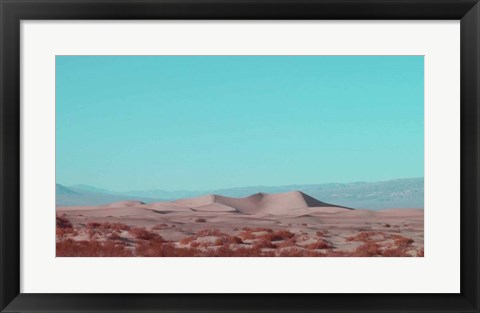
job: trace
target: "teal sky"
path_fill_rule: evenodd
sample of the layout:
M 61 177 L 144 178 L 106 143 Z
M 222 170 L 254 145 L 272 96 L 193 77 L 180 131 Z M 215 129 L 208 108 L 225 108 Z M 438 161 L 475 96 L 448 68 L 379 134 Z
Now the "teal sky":
M 152 189 L 179 190 L 206 190 L 222 188 L 263 185 L 311 184 L 332 182 L 374 181 L 406 177 L 422 177 L 424 169 L 424 91 L 423 56 L 56 56 L 56 182 L 67 185 L 86 184 L 118 191 Z

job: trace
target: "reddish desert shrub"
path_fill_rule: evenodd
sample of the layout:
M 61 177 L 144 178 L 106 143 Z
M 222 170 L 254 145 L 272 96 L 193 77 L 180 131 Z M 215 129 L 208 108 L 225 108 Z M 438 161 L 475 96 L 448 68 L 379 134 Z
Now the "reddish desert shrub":
M 212 246 L 216 246 L 216 240 L 214 241 L 210 241 L 198 242 L 197 240 L 198 246 L 196 247 L 203 248 L 207 248 Z
M 149 231 L 144 228 L 138 227 L 134 227 L 136 228 L 131 228 L 129 231 L 132 236 L 137 239 L 144 240 L 160 239 L 162 238 L 158 235 L 154 233 Z
M 226 235 L 219 230 L 217 229 L 203 229 L 196 234 L 196 238 L 200 237 L 213 236 L 219 236 Z
M 241 238 L 236 236 L 232 236 L 224 234 L 218 240 L 217 238 L 217 242 L 219 241 L 221 245 L 232 244 L 239 244 L 243 243 L 243 242 Z
M 282 239 L 279 240 L 284 240 L 292 238 L 296 235 L 295 234 L 287 230 L 280 230 L 276 232 L 275 231 L 275 235 Z
M 118 231 L 123 230 L 130 230 L 131 228 L 130 226 L 120 223 L 112 223 L 104 222 L 106 223 L 101 223 L 99 227 L 98 225 L 98 228 L 103 229 L 109 229 Z
M 196 249 L 191 247 L 187 248 L 181 248 L 177 247 L 172 243 L 168 243 L 158 239 L 140 242 L 137 246 L 135 250 L 135 256 L 142 257 L 186 257 L 201 256 L 201 250 Z
M 272 257 L 276 255 L 271 251 L 263 251 L 257 247 L 248 248 L 244 247 L 240 247 L 235 249 L 231 247 L 227 246 L 222 246 L 213 249 L 209 249 L 203 252 L 198 256 L 209 257 Z
M 56 228 L 56 233 L 57 239 L 63 239 L 69 237 L 78 235 L 78 232 L 72 228 Z
M 195 221 L 195 222 L 200 223 L 205 223 L 206 221 L 206 219 L 202 218 L 197 218 Z
M 153 225 L 152 230 L 163 230 L 169 226 L 166 224 L 158 224 L 154 226 Z
M 117 231 L 127 231 L 131 229 L 131 227 L 127 225 L 120 223 L 111 223 L 110 225 L 110 229 Z
M 397 235 L 394 237 L 396 237 L 395 242 L 394 240 L 396 246 L 403 248 L 409 247 L 414 241 L 412 239 Z
M 201 237 L 210 236 L 218 237 L 222 238 L 225 242 L 226 243 L 242 243 L 242 239 L 236 236 L 232 236 L 224 233 L 216 229 L 210 230 L 212 229 L 204 229 L 197 233 L 195 237 L 197 238 Z
M 424 257 L 424 248 L 421 248 L 421 249 L 417 251 L 417 257 Z
M 92 241 L 75 241 L 68 239 L 69 240 L 61 241 L 56 243 L 56 256 L 59 257 L 121 257 L 132 256 L 131 252 L 125 249 L 124 245 L 116 245 L 115 243 L 107 241 L 106 242 Z
M 307 245 L 306 248 L 311 250 L 322 249 L 331 249 L 332 247 L 332 245 L 328 242 L 324 240 L 320 239 L 315 242 Z
M 248 230 L 246 230 L 242 231 L 239 235 L 243 240 L 249 240 L 254 239 L 256 238 L 255 234 L 252 234 L 254 233 Z
M 275 241 L 286 240 L 294 237 L 296 235 L 287 230 L 279 230 L 274 232 L 273 232 L 259 236 L 258 238 L 263 239 L 270 241 Z
M 101 234 L 102 233 L 98 230 L 94 229 L 88 229 L 87 232 L 90 242 L 91 241 L 99 239 L 99 238 Z
M 382 253 L 380 249 L 380 247 L 377 243 L 369 241 L 366 241 L 361 245 L 355 249 L 355 250 L 352 254 L 352 256 L 357 257 L 365 257 L 380 256 Z
M 71 223 L 68 219 L 64 217 L 56 216 L 56 227 L 62 229 L 71 228 L 69 229 L 73 228 L 72 224 Z
M 290 249 L 284 249 L 280 250 L 277 256 L 282 257 L 317 257 L 324 256 L 322 253 L 315 251 L 297 248 L 294 248 Z
M 221 247 L 206 250 L 201 253 L 201 256 L 208 257 L 230 257 L 234 256 L 234 250 L 230 248 L 227 246 L 219 246 Z
M 111 223 L 107 222 L 101 223 L 92 222 L 88 224 L 92 226 L 90 227 L 96 229 L 109 230 L 113 230 L 117 231 L 126 230 L 130 230 L 131 227 L 127 225 L 120 223 Z
M 239 244 L 243 243 L 243 241 L 240 237 L 236 236 L 231 236 L 231 240 L 234 241 L 231 243 L 235 243 Z
M 69 236 L 74 236 L 78 234 L 74 229 L 70 221 L 64 217 L 56 216 L 56 236 L 61 239 L 65 238 Z
M 227 237 L 220 237 L 215 241 L 216 246 L 209 246 L 209 243 L 201 244 L 195 241 L 191 241 L 189 247 L 177 247 L 174 243 L 161 241 L 156 239 L 138 242 L 134 254 L 135 256 L 156 257 L 254 257 L 275 256 L 274 252 L 264 251 L 259 247 L 254 245 L 250 248 L 231 246 L 224 241 Z M 239 238 L 237 239 L 226 239 L 229 240 L 237 240 L 241 238 L 226 235 L 230 238 Z M 186 238 L 195 238 L 193 236 Z M 212 233 L 210 232 L 202 232 L 205 233 Z
M 183 238 L 178 242 L 183 245 L 187 245 L 193 242 L 196 238 L 193 236 L 190 236 Z
M 102 223 L 94 222 L 90 222 L 88 223 L 87 224 L 87 228 L 91 229 L 95 229 L 100 228 L 101 224 Z
M 316 234 L 318 237 L 322 237 L 328 235 L 328 231 L 324 230 L 320 230 L 316 232 Z
M 175 245 L 171 243 L 166 243 L 162 245 L 162 250 L 163 256 L 170 257 L 188 257 L 201 256 L 201 251 L 197 249 L 192 247 L 188 248 L 179 248 L 175 247 Z
M 347 237 L 346 240 L 349 241 L 363 241 L 361 242 L 377 241 L 372 238 L 374 237 L 378 237 L 382 238 L 382 240 L 386 238 L 387 237 L 385 233 L 381 232 L 371 231 L 361 231 L 361 232 L 353 236 Z
M 276 244 L 278 248 L 280 248 L 291 247 L 296 246 L 296 239 L 293 237 Z
M 262 251 L 262 249 L 254 246 L 250 248 L 244 247 L 240 247 L 234 250 L 234 252 L 232 256 L 237 257 L 272 257 L 276 254 L 272 251 Z
M 104 223 L 94 222 L 90 222 L 85 226 L 90 240 L 96 240 L 101 238 L 107 236 L 107 238 L 114 232 L 118 232 L 131 229 L 130 228 L 130 227 L 124 224 L 118 223 L 110 223 L 106 222 Z
M 397 248 L 384 249 L 386 250 L 382 251 L 381 255 L 385 257 L 409 257 L 410 255 L 404 249 L 396 247 Z
M 190 245 L 191 247 L 196 248 L 200 246 L 200 243 L 193 241 L 195 242 L 191 242 Z
M 120 235 L 116 232 L 114 232 L 110 234 L 107 238 L 107 239 L 112 240 L 117 240 L 121 239 Z
M 322 256 L 327 257 L 351 257 L 352 255 L 352 253 L 347 252 L 343 251 L 325 250 L 324 249 Z
M 260 249 L 266 248 L 273 249 L 277 248 L 277 245 L 274 244 L 270 241 L 266 239 L 260 239 L 254 243 L 254 247 Z

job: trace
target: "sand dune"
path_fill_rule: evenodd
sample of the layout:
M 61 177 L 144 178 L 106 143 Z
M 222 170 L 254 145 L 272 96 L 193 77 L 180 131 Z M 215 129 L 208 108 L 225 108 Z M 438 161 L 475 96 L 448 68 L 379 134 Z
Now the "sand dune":
M 180 212 L 192 212 L 193 210 L 188 206 L 180 204 L 167 202 L 158 202 L 156 203 L 152 203 L 143 205 L 143 207 L 147 209 L 159 211 Z
M 287 215 L 296 214 L 298 209 L 315 208 L 315 211 L 321 211 L 325 209 L 328 212 L 333 211 L 337 212 L 343 210 L 351 210 L 351 209 L 322 202 L 307 195 L 299 191 L 286 192 L 288 193 L 273 194 L 259 193 L 243 198 L 236 198 L 217 195 L 209 195 L 170 202 L 160 202 L 146 205 L 151 207 L 158 206 L 169 211 L 169 206 L 177 208 L 189 208 L 195 211 L 225 211 L 238 212 L 244 214 L 258 214 Z
M 237 212 L 237 209 L 233 207 L 229 206 L 219 203 L 213 202 L 213 203 L 201 206 L 198 206 L 191 209 L 194 211 L 199 211 L 218 212 Z
M 257 193 L 247 197 L 241 198 L 227 197 L 215 194 L 167 202 L 157 202 L 146 204 L 140 201 L 131 200 L 96 206 L 77 206 L 57 207 L 57 211 L 64 212 L 68 211 L 73 212 L 94 211 L 98 214 L 114 217 L 124 217 L 141 214 L 150 215 L 147 211 L 164 214 L 173 213 L 183 213 L 192 215 L 197 215 L 203 212 L 231 213 L 232 217 L 249 216 L 260 218 L 265 218 L 269 216 L 287 217 L 316 216 L 331 216 L 349 218 L 379 218 L 414 217 L 423 216 L 423 209 L 391 209 L 382 211 L 362 210 L 357 210 L 322 202 L 299 191 L 292 191 L 278 194 Z
M 245 214 L 266 213 L 277 215 L 288 214 L 292 210 L 308 208 L 309 207 L 331 207 L 332 205 L 327 204 L 312 198 L 298 191 L 293 191 L 291 192 L 276 194 L 270 194 L 260 193 L 244 198 L 232 198 L 220 196 L 215 196 L 215 201 L 235 208 L 240 212 Z

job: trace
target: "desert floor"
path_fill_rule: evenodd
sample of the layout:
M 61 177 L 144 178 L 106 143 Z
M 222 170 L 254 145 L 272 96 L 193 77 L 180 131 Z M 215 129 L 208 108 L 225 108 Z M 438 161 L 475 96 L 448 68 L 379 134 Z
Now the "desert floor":
M 299 192 L 292 192 L 283 194 L 258 194 L 245 198 L 230 198 L 212 195 L 197 198 L 147 204 L 136 201 L 126 201 L 100 206 L 56 207 L 57 229 L 57 256 L 86 257 L 105 256 L 183 257 L 200 256 L 240 257 L 278 256 L 283 257 L 412 257 L 424 256 L 424 218 L 423 209 L 402 208 L 377 211 L 351 209 L 324 203 Z

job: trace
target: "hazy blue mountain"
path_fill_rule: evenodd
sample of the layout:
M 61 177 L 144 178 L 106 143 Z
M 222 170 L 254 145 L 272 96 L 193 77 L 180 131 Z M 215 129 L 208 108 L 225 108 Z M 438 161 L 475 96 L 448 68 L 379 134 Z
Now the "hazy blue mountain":
M 75 205 L 98 204 L 124 200 L 139 200 L 145 202 L 151 202 L 163 200 L 172 200 L 197 196 L 207 194 L 216 194 L 233 197 L 244 197 L 258 192 L 273 193 L 278 193 L 296 190 L 301 191 L 323 202 L 355 208 L 374 209 L 374 210 L 390 208 L 424 208 L 424 178 L 407 178 L 376 182 L 332 183 L 324 184 L 294 185 L 282 186 L 258 186 L 199 191 L 169 191 L 161 190 L 129 191 L 124 194 L 84 185 L 76 185 L 72 187 L 57 186 L 57 203 L 65 205 Z M 64 190 L 66 189 L 75 193 L 71 194 Z M 95 201 L 90 203 L 87 201 Z
M 323 201 L 355 208 L 381 209 L 388 208 L 424 208 L 424 178 L 410 178 L 408 179 L 401 179 L 379 182 L 361 182 L 345 184 L 306 185 L 297 187 L 302 191 L 314 197 Z
M 79 194 L 71 189 L 59 184 L 56 184 L 56 195 L 76 195 Z
M 122 194 L 117 192 L 105 189 L 99 188 L 84 184 L 76 184 L 78 185 L 74 185 L 67 187 L 70 189 L 75 191 L 75 190 L 81 193 L 84 192 L 102 193 L 109 194 Z
M 400 179 L 378 182 L 333 183 L 314 185 L 295 185 L 276 187 L 267 187 L 263 186 L 220 190 L 214 192 L 222 195 L 234 197 L 243 197 L 257 192 L 278 193 L 293 190 L 299 190 L 321 201 L 334 204 L 355 208 L 373 209 L 400 208 L 424 208 L 424 178 L 409 178 L 407 179 Z
M 146 197 L 166 199 L 170 200 L 173 199 L 178 199 L 192 197 L 205 194 L 207 192 L 208 194 L 208 191 L 187 191 L 183 190 L 175 191 L 169 191 L 157 189 L 153 190 L 135 191 L 128 191 L 124 193 L 126 193 L 139 196 Z
M 56 184 L 56 205 L 59 206 L 91 205 L 98 205 L 127 200 L 137 200 L 145 202 L 151 202 L 162 201 L 159 199 L 154 199 L 150 198 L 127 195 L 118 194 L 103 192 L 98 192 L 90 191 L 83 189 L 72 187 L 67 187 L 60 184 Z M 95 189 L 87 188 L 93 190 Z

